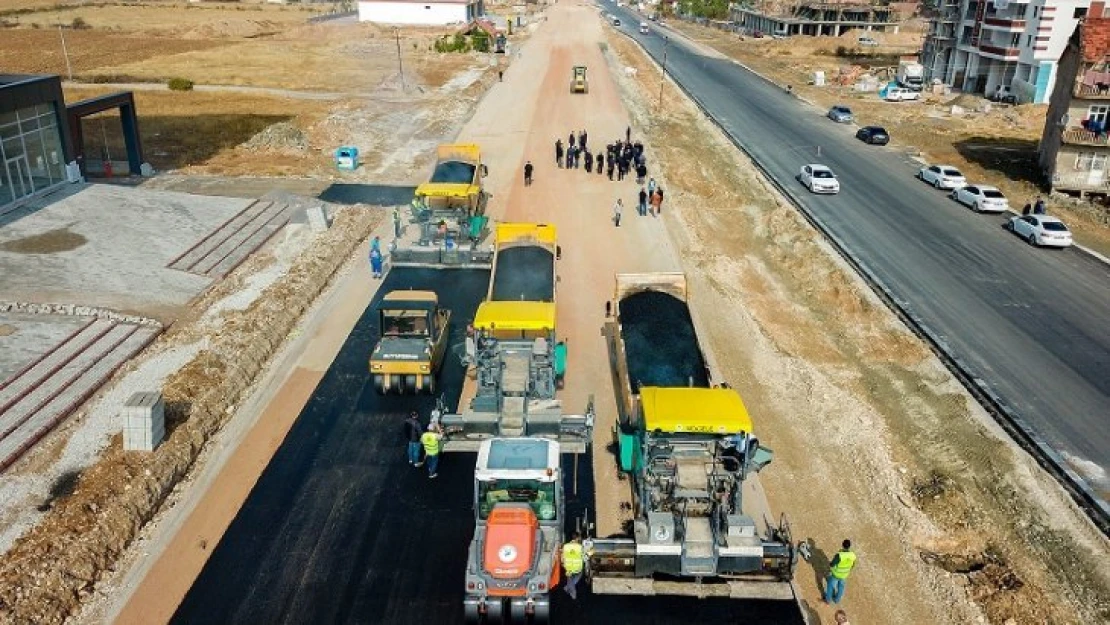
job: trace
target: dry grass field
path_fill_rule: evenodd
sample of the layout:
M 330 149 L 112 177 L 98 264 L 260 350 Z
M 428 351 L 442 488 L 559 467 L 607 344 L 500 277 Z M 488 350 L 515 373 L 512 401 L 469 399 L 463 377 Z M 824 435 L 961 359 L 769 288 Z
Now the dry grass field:
M 190 38 L 227 38 L 248 37 L 278 32 L 293 25 L 303 23 L 306 18 L 323 10 L 309 5 L 281 5 L 237 3 L 131 2 L 62 3 L 33 0 L 16 0 L 3 3 L 0 15 L 8 24 L 25 28 L 52 28 L 72 26 L 77 19 L 90 28 L 98 30 L 118 30 L 156 35 Z

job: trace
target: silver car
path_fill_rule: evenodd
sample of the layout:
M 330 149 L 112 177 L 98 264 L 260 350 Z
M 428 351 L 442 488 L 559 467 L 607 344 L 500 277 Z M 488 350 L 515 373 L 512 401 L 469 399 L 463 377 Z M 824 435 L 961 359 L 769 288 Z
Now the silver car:
M 850 123 L 854 119 L 852 111 L 846 106 L 842 105 L 836 105 L 831 108 L 827 114 L 828 118 L 838 123 Z

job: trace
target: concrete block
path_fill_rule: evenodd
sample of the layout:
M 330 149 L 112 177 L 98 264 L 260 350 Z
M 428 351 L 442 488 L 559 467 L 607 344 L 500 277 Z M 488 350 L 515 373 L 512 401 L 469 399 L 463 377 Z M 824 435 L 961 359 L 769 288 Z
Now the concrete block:
M 309 207 L 306 211 L 307 221 L 314 232 L 323 232 L 328 230 L 331 224 L 324 206 L 318 205 Z
M 125 403 L 121 412 L 123 427 L 122 431 L 123 437 L 124 449 L 131 451 L 153 451 L 162 441 L 165 435 L 164 408 L 164 401 L 160 392 L 139 392 L 132 395 Z

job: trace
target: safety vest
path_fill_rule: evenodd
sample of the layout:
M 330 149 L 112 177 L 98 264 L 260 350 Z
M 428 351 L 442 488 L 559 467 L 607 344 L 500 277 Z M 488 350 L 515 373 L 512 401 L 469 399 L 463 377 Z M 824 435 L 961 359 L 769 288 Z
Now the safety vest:
M 582 572 L 584 567 L 583 548 L 580 542 L 572 541 L 564 545 L 562 551 L 562 562 L 565 570 L 568 575 L 574 575 Z
M 831 574 L 838 579 L 846 579 L 856 563 L 857 557 L 853 551 L 842 550 L 837 553 L 837 564 L 831 568 Z
M 440 453 L 441 443 L 439 435 L 434 432 L 428 431 L 421 435 L 421 442 L 427 455 L 430 456 L 435 456 Z

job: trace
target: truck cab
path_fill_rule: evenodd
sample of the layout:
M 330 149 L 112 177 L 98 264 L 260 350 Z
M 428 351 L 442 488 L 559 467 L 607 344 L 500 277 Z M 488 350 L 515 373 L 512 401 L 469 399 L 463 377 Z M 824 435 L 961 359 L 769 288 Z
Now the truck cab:
M 639 27 L 639 32 L 642 34 L 648 34 L 650 31 L 649 26 L 647 22 L 641 21 Z
M 434 393 L 436 388 L 436 375 L 444 359 L 449 331 L 450 311 L 439 307 L 436 293 L 429 291 L 413 291 L 392 291 L 383 297 L 377 308 L 379 320 L 380 338 L 370 356 L 369 367 L 375 388 L 381 395 L 393 392 L 404 394 L 419 392 Z
M 469 548 L 465 585 L 464 614 L 466 623 L 504 623 L 517 622 L 548 623 L 550 609 L 549 591 L 559 584 L 561 547 L 563 543 L 564 503 L 559 443 L 541 438 L 495 438 L 484 441 L 479 449 L 475 472 L 474 495 L 475 533 Z

